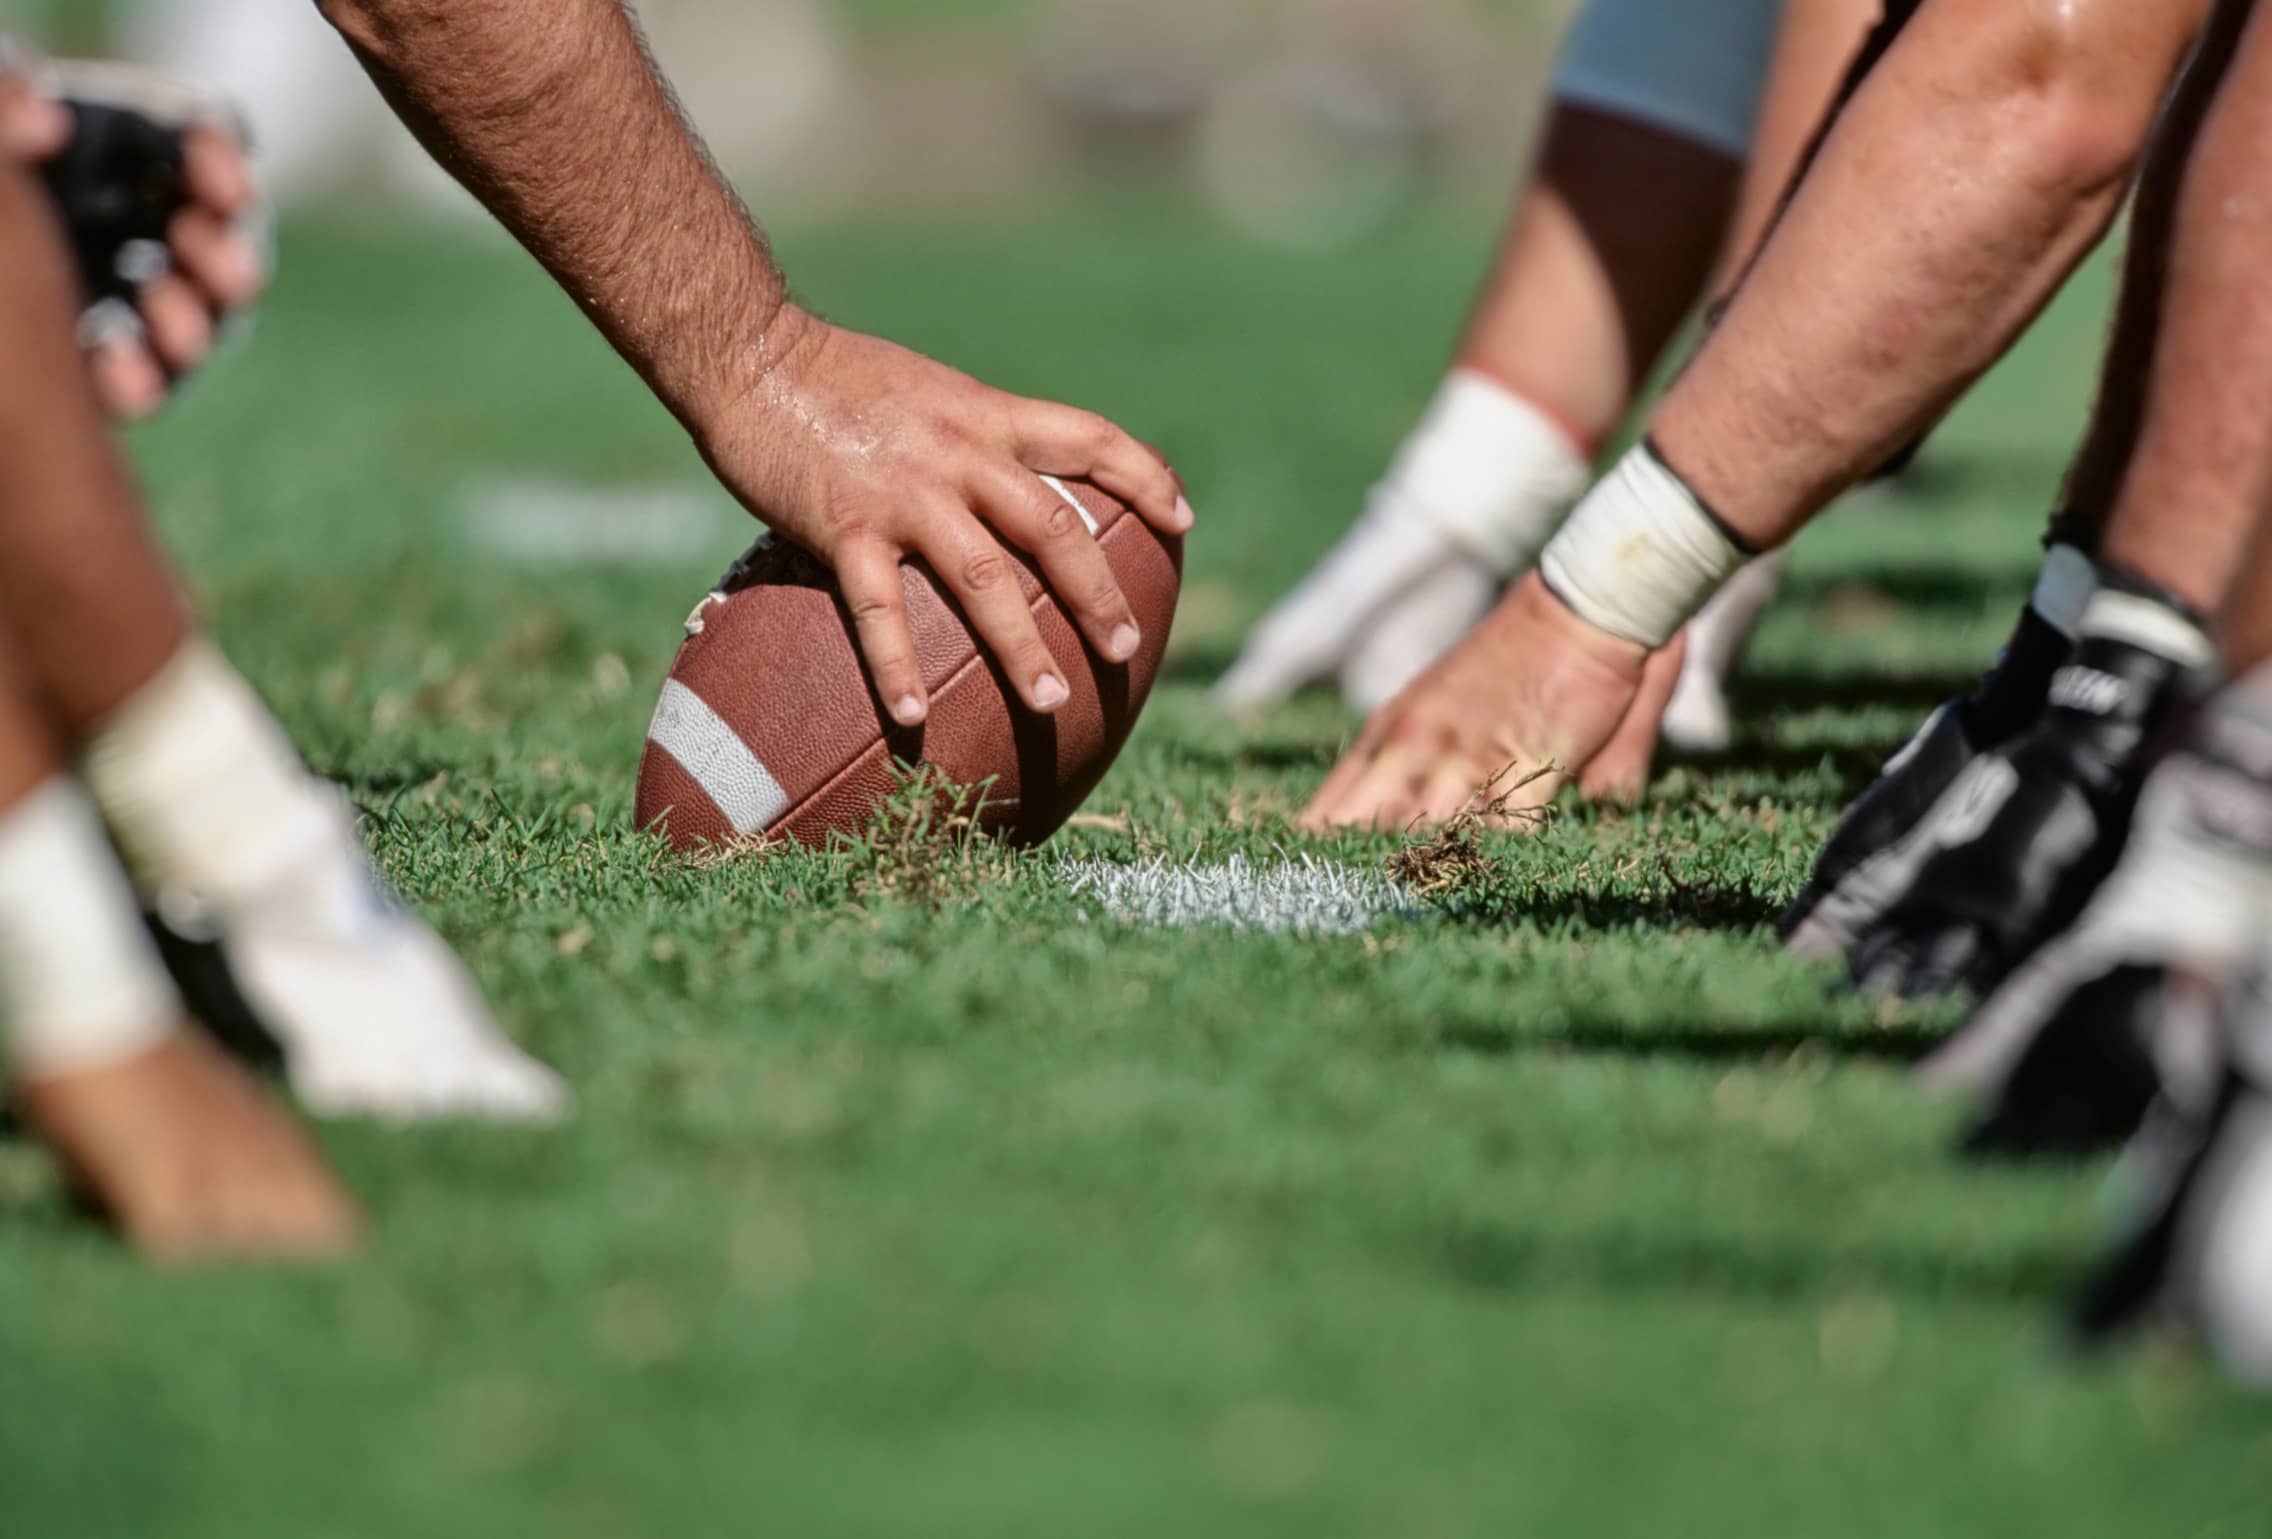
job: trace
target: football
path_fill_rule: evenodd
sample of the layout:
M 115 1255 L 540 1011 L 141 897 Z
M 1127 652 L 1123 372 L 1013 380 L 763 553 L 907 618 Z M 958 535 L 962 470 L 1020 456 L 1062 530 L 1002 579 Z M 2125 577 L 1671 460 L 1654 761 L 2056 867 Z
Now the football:
M 925 767 L 976 793 L 979 826 L 1015 843 L 1037 844 L 1058 830 L 1096 786 L 1123 747 L 1148 697 L 1163 658 L 1180 591 L 1182 547 L 1094 485 L 1045 479 L 1081 513 L 1107 556 L 1142 631 L 1143 645 L 1129 662 L 1114 665 L 1091 651 L 1029 562 L 1018 556 L 1018 581 L 1072 696 L 1055 714 L 1027 710 L 979 646 L 958 607 L 919 562 L 901 569 L 907 611 L 931 704 L 927 723 L 904 729 L 891 720 L 867 679 L 849 615 L 828 570 L 785 540 L 762 539 L 693 613 L 650 727 L 637 787 L 636 820 L 682 848 L 763 837 L 787 837 L 812 846 L 862 830 L 901 781 L 901 765 Z

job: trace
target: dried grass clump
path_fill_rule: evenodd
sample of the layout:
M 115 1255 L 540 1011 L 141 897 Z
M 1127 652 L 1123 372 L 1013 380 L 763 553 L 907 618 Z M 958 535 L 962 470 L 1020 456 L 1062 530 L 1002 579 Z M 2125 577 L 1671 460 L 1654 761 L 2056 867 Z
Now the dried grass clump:
M 1562 771 L 1550 762 L 1519 776 L 1511 764 L 1488 780 L 1452 818 L 1428 834 L 1410 839 L 1388 859 L 1389 879 L 1417 899 L 1442 899 L 1473 891 L 1496 873 L 1498 863 L 1481 842 L 1482 833 L 1512 829 L 1536 829 L 1550 816 L 1547 808 L 1512 806 L 1515 796 L 1538 781 Z

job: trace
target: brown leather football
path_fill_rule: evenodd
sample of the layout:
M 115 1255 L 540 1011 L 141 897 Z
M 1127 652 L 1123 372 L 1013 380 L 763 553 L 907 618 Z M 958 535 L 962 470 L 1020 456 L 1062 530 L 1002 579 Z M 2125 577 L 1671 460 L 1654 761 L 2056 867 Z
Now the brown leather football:
M 1090 650 L 1028 561 L 1018 558 L 1020 584 L 1072 697 L 1051 716 L 1027 710 L 976 643 L 959 609 L 919 563 L 902 567 L 907 612 L 931 705 L 927 723 L 909 730 L 891 721 L 868 680 L 848 613 L 829 571 L 785 540 L 761 540 L 693 614 L 653 719 L 639 776 L 635 816 L 679 847 L 780 835 L 818 846 L 835 832 L 858 833 L 897 786 L 896 761 L 931 766 L 959 785 L 983 789 L 980 824 L 1018 843 L 1039 843 L 1061 827 L 1101 779 L 1124 744 L 1158 674 L 1179 596 L 1182 545 L 1088 483 L 1051 481 L 1091 525 L 1133 610 L 1144 640 L 1134 659 L 1116 666 Z

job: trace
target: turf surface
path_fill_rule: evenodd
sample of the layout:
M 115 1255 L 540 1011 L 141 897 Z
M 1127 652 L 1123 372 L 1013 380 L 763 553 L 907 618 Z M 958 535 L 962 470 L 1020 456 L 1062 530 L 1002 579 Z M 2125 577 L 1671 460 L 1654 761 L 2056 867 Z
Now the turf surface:
M 63 1212 L 34 1153 L 0 1149 L 0 1531 L 12 1535 L 974 1534 L 2194 1535 L 2259 1533 L 2272 1483 L 2272 1418 L 2180 1355 L 2078 1365 L 2055 1352 L 2048 1324 L 2101 1219 L 2103 1172 L 1968 1171 L 1945 1157 L 1953 1117 L 1904 1082 L 1946 1016 L 1866 1009 L 1770 949 L 1766 926 L 1839 807 L 1928 705 L 1979 667 L 2014 608 L 2095 350 L 2098 285 L 2053 320 L 1939 440 L 1914 494 L 1839 518 L 1805 546 L 1745 690 L 1752 731 L 1724 758 L 1666 767 L 1637 815 L 1569 811 L 1452 901 L 1328 939 L 1120 928 L 1062 888 L 1059 859 L 1267 858 L 1353 723 L 1314 699 L 1242 733 L 1208 714 L 1202 691 L 1248 621 L 1336 530 L 1425 395 L 1487 232 L 1420 226 L 1330 259 L 1236 249 L 1177 219 L 1126 210 L 1019 229 L 861 228 L 792 236 L 784 254 L 824 305 L 1011 385 L 1099 404 L 1174 450 L 1205 517 L 1170 682 L 1092 810 L 1117 821 L 911 899 L 858 854 L 685 868 L 627 829 L 632 764 L 680 619 L 737 541 L 656 562 L 516 564 L 468 538 L 465 488 L 502 479 L 697 484 L 684 443 L 522 258 L 498 247 L 401 231 L 299 231 L 255 341 L 140 443 L 166 526 L 224 638 L 323 768 L 353 788 L 388 870 L 467 952 L 510 1026 L 575 1081 L 582 1116 L 563 1132 L 325 1130 L 326 1143 L 379 1217 L 369 1257 L 334 1272 L 154 1276 Z M 1377 871 L 1396 842 L 1351 837 L 1310 852 Z

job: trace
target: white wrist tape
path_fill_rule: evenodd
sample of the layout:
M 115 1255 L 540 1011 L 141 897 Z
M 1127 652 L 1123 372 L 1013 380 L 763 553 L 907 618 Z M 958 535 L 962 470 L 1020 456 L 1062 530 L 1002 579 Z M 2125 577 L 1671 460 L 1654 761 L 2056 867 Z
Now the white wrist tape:
M 0 816 L 0 1023 L 8 1032 L 10 1068 L 19 1075 L 43 1076 L 104 1068 L 129 1059 L 165 1040 L 182 1016 L 182 1004 L 152 945 L 94 809 L 76 783 L 58 776 Z
M 1548 588 L 1581 619 L 1599 629 L 1654 650 L 1665 645 L 1734 571 L 1755 555 L 1739 546 L 1678 477 L 1644 444 L 1631 449 L 1570 515 L 1541 556 L 1539 571 Z
M 1591 461 L 1559 423 L 1514 392 L 1471 370 L 1457 370 L 1447 377 L 1419 424 L 1407 438 L 1382 483 L 1456 544 L 1506 577 L 1526 569 L 1567 505 L 1584 490 Z
M 181 887 L 221 897 L 260 884 L 302 847 L 308 818 L 329 815 L 332 804 L 250 685 L 209 642 L 194 638 L 89 738 L 82 773 L 138 886 L 151 897 Z
M 2216 654 L 2212 640 L 2197 623 L 2168 605 L 2143 596 L 2102 587 L 2086 603 L 2077 629 L 2080 637 L 2113 640 L 2146 650 L 2188 669 L 2211 664 Z
M 2054 544 L 2048 548 L 2028 605 L 2039 617 L 2071 640 L 2076 637 L 2086 605 L 2097 588 L 2097 570 L 2088 557 L 2070 544 Z

